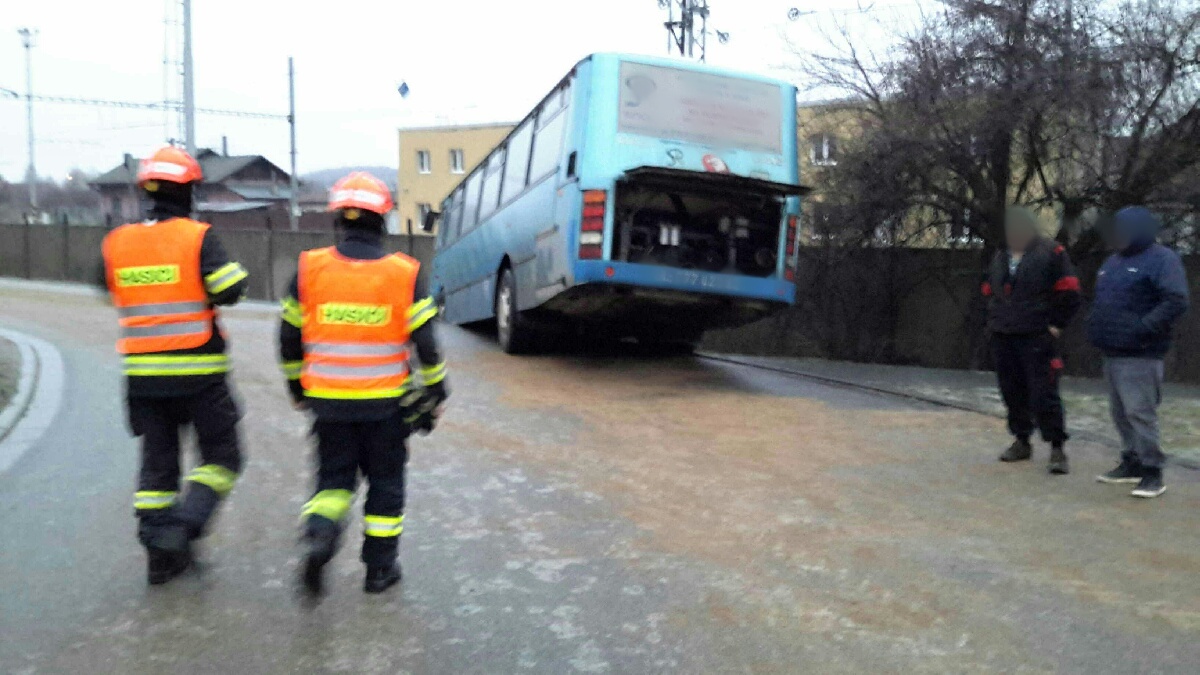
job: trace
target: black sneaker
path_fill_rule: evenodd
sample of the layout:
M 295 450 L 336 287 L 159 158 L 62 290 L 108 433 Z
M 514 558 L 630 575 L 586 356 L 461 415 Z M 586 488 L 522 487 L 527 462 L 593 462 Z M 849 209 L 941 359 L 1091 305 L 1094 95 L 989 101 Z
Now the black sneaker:
M 1096 481 L 1108 484 L 1138 483 L 1142 480 L 1143 470 L 1140 464 L 1123 459 L 1121 463 L 1114 469 L 1104 474 L 1097 476 Z
M 998 459 L 1002 462 L 1013 462 L 1029 460 L 1032 455 L 1032 448 L 1029 442 L 1017 438 L 1012 444 Z
M 1155 498 L 1161 495 L 1166 491 L 1166 487 L 1162 479 L 1162 473 L 1160 468 L 1145 468 L 1143 476 L 1137 486 L 1132 490 L 1131 495 L 1135 497 L 1144 498 Z
M 385 567 L 368 567 L 364 583 L 364 592 L 373 594 L 382 593 L 392 586 L 398 583 L 402 577 L 401 569 L 399 563 L 393 563 L 389 566 Z

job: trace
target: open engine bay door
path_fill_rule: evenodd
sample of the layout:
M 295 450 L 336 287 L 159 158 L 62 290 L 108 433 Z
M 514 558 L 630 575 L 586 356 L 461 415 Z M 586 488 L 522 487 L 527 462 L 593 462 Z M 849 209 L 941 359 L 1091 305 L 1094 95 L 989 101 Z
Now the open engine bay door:
M 707 192 L 714 195 L 727 196 L 749 195 L 778 197 L 801 196 L 811 193 L 812 188 L 806 186 L 776 182 L 764 179 L 719 172 L 702 172 L 666 167 L 644 166 L 629 170 L 624 173 L 625 179 L 646 188 L 655 188 L 672 191 Z

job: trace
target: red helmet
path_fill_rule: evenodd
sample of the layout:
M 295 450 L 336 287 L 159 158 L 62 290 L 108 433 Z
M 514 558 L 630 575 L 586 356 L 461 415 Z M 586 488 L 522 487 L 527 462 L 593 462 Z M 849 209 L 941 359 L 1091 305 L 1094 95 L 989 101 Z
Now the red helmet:
M 366 172 L 354 172 L 339 180 L 330 191 L 329 211 L 347 209 L 360 209 L 383 215 L 390 211 L 394 205 L 391 191 L 383 182 Z
M 184 150 L 173 146 L 168 145 L 160 148 L 149 157 L 141 160 L 137 176 L 138 185 L 144 185 L 147 181 L 154 180 L 183 184 L 200 181 L 203 177 L 201 168 L 197 161 Z

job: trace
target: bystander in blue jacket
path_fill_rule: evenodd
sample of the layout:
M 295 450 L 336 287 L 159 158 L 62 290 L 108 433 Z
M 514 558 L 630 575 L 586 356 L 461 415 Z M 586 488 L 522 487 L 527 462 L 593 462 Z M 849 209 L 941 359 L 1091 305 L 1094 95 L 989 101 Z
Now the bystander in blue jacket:
M 1094 301 L 1087 323 L 1089 340 L 1105 355 L 1104 372 L 1109 386 L 1111 415 L 1123 442 L 1121 465 L 1097 479 L 1106 483 L 1138 483 L 1132 494 L 1139 497 L 1157 497 L 1166 490 L 1161 477 L 1164 457 L 1160 447 L 1157 414 L 1163 382 L 1163 360 L 1171 345 L 1172 331 L 1189 306 L 1188 285 L 1184 268 L 1178 254 L 1155 241 L 1161 224 L 1158 218 L 1144 207 L 1127 207 L 1115 213 L 1113 242 L 1116 252 L 1107 259 L 1098 274 Z

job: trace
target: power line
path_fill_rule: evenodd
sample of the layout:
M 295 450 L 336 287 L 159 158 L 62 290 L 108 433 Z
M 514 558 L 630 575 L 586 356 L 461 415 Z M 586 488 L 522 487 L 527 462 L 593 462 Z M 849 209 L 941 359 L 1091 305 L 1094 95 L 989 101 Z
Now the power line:
M 795 21 L 806 16 L 823 14 L 828 15 L 864 15 L 891 10 L 899 10 L 923 6 L 921 0 L 912 0 L 907 2 L 886 3 L 870 2 L 865 4 L 860 1 L 856 7 L 840 8 L 804 9 L 797 7 L 792 7 L 787 11 L 787 16 L 790 20 Z
M 169 102 L 138 102 L 59 96 L 35 95 L 31 97 L 8 88 L 0 87 L 0 92 L 12 98 L 52 103 L 149 110 L 181 111 L 183 107 L 181 103 Z M 195 112 L 204 114 L 245 118 L 287 120 L 289 115 L 196 107 Z

